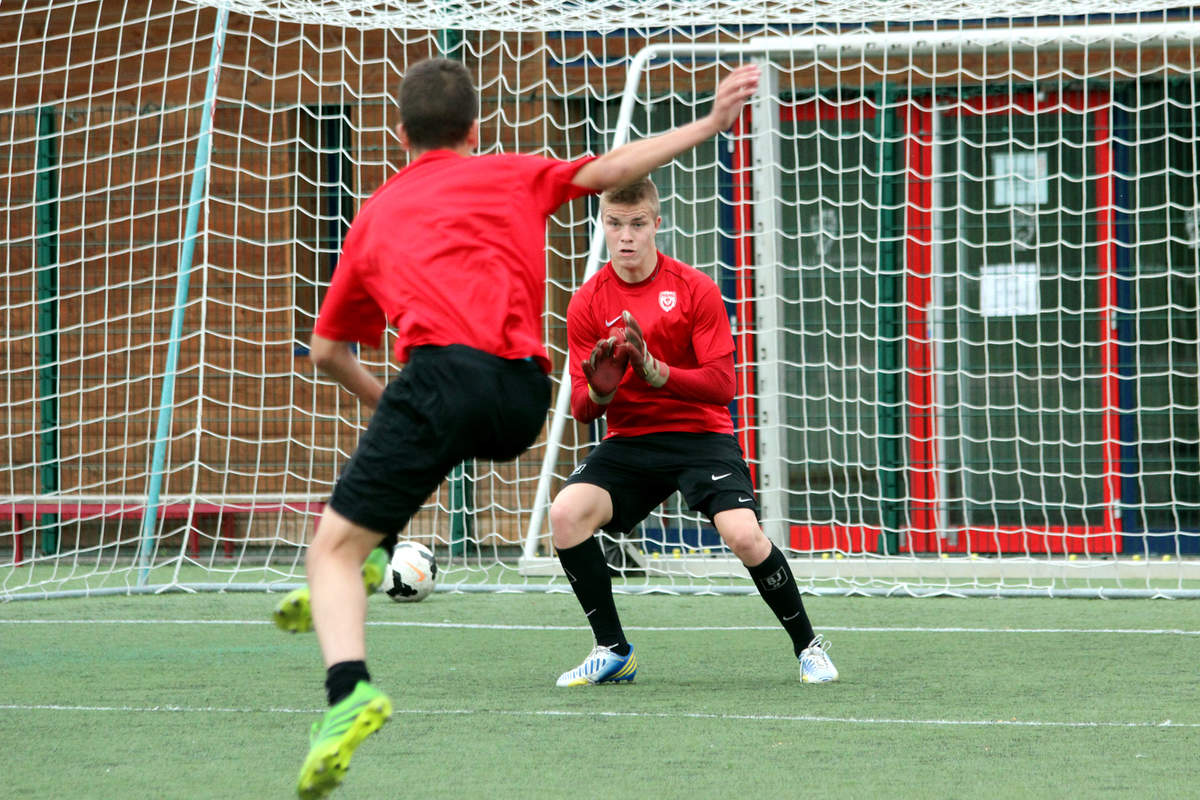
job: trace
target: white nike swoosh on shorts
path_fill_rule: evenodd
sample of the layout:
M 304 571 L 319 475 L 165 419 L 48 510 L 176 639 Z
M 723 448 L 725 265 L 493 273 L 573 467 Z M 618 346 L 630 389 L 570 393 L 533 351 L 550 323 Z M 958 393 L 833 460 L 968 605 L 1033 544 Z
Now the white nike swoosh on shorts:
M 610 327 L 622 318 L 622 315 L 619 315 L 610 321 L 605 322 L 606 327 Z
M 729 477 L 732 473 L 724 473 L 719 475 L 715 474 L 711 474 L 711 480 L 720 480 Z
M 738 502 L 752 502 L 752 498 L 739 496 L 738 498 Z

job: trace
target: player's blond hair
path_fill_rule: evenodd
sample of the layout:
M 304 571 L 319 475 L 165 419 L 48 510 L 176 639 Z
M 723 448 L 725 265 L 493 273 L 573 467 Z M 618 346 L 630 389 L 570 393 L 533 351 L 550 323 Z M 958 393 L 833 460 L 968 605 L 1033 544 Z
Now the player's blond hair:
M 646 202 L 651 206 L 654 218 L 660 216 L 660 201 L 658 191 L 656 186 L 648 175 L 629 184 L 611 189 L 601 193 L 601 208 L 611 205 L 631 206 Z

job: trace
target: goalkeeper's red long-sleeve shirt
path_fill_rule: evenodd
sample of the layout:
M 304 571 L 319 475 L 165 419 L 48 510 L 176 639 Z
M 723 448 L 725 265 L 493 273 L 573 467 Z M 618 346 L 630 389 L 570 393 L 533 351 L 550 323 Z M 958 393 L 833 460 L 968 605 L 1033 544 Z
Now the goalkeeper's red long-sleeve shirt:
M 664 432 L 734 433 L 728 406 L 734 395 L 734 345 L 728 315 L 715 282 L 704 273 L 660 252 L 655 270 L 647 279 L 633 285 L 622 280 L 609 262 L 573 295 L 567 315 L 573 417 L 585 423 L 607 414 L 607 437 Z M 631 368 L 625 374 L 611 403 L 603 407 L 591 401 L 582 367 L 597 341 L 612 335 L 614 329 L 622 326 L 621 313 L 628 309 L 641 325 L 650 354 L 670 366 L 669 380 L 658 390 L 645 383 Z

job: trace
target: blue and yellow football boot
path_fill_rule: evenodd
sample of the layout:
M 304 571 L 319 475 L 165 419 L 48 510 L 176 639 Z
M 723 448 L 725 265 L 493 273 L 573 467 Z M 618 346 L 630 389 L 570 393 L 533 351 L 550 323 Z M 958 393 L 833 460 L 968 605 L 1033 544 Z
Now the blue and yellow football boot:
M 633 681 L 637 670 L 637 663 L 632 644 L 627 655 L 623 656 L 617 654 L 609 647 L 596 645 L 585 660 L 577 667 L 561 675 L 555 684 L 560 687 L 593 685 L 597 684 L 627 682 Z

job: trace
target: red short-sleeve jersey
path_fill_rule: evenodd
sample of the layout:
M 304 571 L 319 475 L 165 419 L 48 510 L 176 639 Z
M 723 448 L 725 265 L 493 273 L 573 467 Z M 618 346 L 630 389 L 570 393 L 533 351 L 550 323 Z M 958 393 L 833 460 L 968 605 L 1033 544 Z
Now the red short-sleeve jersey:
M 338 264 L 313 331 L 328 339 L 378 346 L 387 323 L 396 329 L 395 357 L 404 364 L 413 346 L 462 344 L 505 358 L 535 358 L 548 372 L 551 366 L 544 347 L 541 327 L 545 293 L 545 243 L 547 218 L 563 203 L 592 191 L 570 183 L 576 173 L 591 157 L 569 162 L 517 154 L 465 157 L 445 149 L 425 153 L 392 177 L 365 202 L 348 231 Z
M 729 355 L 735 350 L 728 314 L 716 283 L 703 272 L 659 252 L 656 268 L 649 278 L 634 285 L 621 280 L 609 262 L 574 294 L 568 308 L 568 331 L 571 379 L 577 389 L 587 383 L 581 367 L 598 340 L 612 335 L 612 329 L 622 327 L 621 314 L 628 309 L 641 325 L 649 352 L 672 367 L 691 369 Z M 663 390 L 650 387 L 629 369 L 606 411 L 607 436 L 629 436 L 660 432 L 733 433 L 732 420 L 727 406 L 684 399 Z

